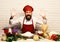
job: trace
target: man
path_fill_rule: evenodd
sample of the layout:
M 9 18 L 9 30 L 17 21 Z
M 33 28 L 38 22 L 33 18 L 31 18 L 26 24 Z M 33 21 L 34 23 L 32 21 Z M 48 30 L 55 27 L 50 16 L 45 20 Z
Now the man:
M 32 16 L 33 10 L 34 10 L 31 6 L 27 5 L 23 8 L 23 9 L 25 16 L 19 18 L 15 20 L 13 20 L 14 16 L 13 14 L 10 18 L 10 23 L 13 24 L 20 23 L 21 25 L 22 33 L 28 32 L 28 31 L 32 33 L 35 33 L 35 27 L 37 23 L 39 24 L 43 24 L 43 23 L 42 19 L 38 19 L 38 18 Z M 46 20 L 46 17 L 43 17 L 43 20 Z

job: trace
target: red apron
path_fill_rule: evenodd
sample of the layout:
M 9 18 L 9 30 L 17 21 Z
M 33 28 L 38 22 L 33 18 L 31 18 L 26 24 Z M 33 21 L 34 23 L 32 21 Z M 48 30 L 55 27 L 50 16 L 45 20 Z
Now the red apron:
M 24 33 L 28 31 L 32 33 L 35 33 L 33 22 L 33 21 L 32 19 L 32 24 L 28 25 L 24 24 L 24 22 L 25 18 L 24 17 L 22 29 L 22 33 Z

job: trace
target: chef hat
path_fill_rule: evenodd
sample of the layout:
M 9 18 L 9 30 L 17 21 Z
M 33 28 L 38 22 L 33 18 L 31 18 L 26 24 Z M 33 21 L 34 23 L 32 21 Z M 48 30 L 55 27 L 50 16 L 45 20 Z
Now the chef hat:
M 32 6 L 26 5 L 23 9 L 24 12 L 29 11 L 31 11 L 32 13 L 33 9 Z

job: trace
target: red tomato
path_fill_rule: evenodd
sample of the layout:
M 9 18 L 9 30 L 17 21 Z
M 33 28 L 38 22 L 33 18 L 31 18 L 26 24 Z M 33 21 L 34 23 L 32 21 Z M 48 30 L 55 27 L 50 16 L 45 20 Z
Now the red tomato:
M 8 29 L 4 29 L 4 33 L 7 34 L 8 33 Z
M 56 40 L 58 37 L 56 34 L 52 34 L 51 39 Z

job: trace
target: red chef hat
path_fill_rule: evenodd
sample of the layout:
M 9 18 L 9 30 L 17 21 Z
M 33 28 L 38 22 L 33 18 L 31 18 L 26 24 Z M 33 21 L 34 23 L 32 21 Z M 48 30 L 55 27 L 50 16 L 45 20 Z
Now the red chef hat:
M 29 11 L 31 11 L 32 13 L 33 9 L 31 6 L 27 5 L 23 8 L 23 10 L 24 12 Z

